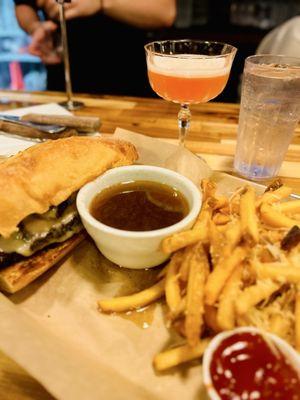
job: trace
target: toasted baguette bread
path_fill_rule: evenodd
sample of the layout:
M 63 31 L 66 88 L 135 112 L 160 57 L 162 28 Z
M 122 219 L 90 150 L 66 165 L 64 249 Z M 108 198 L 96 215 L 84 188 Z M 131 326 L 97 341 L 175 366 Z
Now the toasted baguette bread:
M 26 286 L 69 254 L 86 236 L 83 232 L 73 236 L 69 239 L 62 243 L 60 243 L 40 251 L 27 259 L 24 259 L 10 266 L 0 270 L 0 290 L 9 293 L 14 293 Z
M 98 137 L 78 137 L 74 137 L 59 139 L 55 141 L 48 141 L 31 147 L 0 163 L 0 235 L 6 238 L 18 229 L 18 224 L 27 216 L 34 213 L 40 214 L 46 212 L 51 205 L 56 206 L 65 200 L 74 192 L 80 189 L 83 185 L 92 180 L 108 169 L 118 166 L 132 164 L 137 158 L 137 153 L 133 145 L 127 142 L 102 139 Z

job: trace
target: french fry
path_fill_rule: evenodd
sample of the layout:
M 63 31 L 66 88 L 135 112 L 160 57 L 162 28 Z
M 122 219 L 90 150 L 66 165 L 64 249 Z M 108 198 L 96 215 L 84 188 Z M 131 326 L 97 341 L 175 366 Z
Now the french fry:
M 229 257 L 233 250 L 239 242 L 241 238 L 241 227 L 240 222 L 236 219 L 231 223 L 227 225 L 223 232 L 221 232 L 213 221 L 210 222 L 209 227 L 210 247 L 210 251 L 213 265 L 216 265 L 219 261 L 221 259 Z
M 209 305 L 214 305 L 218 298 L 226 282 L 231 275 L 235 268 L 245 259 L 246 255 L 246 250 L 241 247 L 236 247 L 228 258 L 220 261 L 212 272 L 208 277 L 207 282 L 205 288 L 205 303 Z
M 243 266 L 239 265 L 234 271 L 226 283 L 220 296 L 218 309 L 217 314 L 217 323 L 221 330 L 229 330 L 234 328 L 235 324 L 235 301 L 238 297 L 240 290 L 242 274 L 243 270 Z
M 231 220 L 230 216 L 222 214 L 223 213 L 216 213 L 213 218 L 213 222 L 217 225 L 224 225 L 230 222 Z
M 280 283 L 300 283 L 300 268 L 294 267 L 290 264 L 288 262 L 286 263 L 275 262 L 271 263 L 265 263 L 253 262 L 252 265 L 257 275 L 258 279 L 271 279 Z
M 157 276 L 157 280 L 159 280 L 165 277 L 166 275 L 167 269 L 167 265 L 163 267 L 160 271 Z
M 294 201 L 289 201 L 281 203 L 277 205 L 276 204 L 276 208 L 279 212 L 286 213 L 296 213 L 300 212 L 300 200 L 292 200 Z
M 186 362 L 200 358 L 203 354 L 211 339 L 202 339 L 195 347 L 191 347 L 188 345 L 184 345 L 167 350 L 158 354 L 154 358 L 153 363 L 155 370 L 159 371 L 163 371 L 170 368 L 174 367 Z
M 200 243 L 196 248 L 190 260 L 190 269 L 187 287 L 186 319 L 185 320 L 185 330 L 188 343 L 192 347 L 198 344 L 203 324 L 204 302 L 204 287 L 209 268 L 207 257 L 202 244 Z
M 207 235 L 205 231 L 206 230 L 195 229 L 191 230 L 180 232 L 168 237 L 163 240 L 162 245 L 162 250 L 164 253 L 169 254 L 181 249 L 185 247 L 196 243 L 205 239 Z
M 203 198 L 203 202 L 205 202 L 209 197 L 213 197 L 215 196 L 216 188 L 216 184 L 212 181 L 208 179 L 202 179 L 201 184 L 202 194 Z
M 197 244 L 195 244 L 190 246 L 189 246 L 184 249 L 183 260 L 181 264 L 179 273 L 180 277 L 180 281 L 186 283 L 188 280 L 190 268 L 190 261 L 193 254 L 194 249 Z
M 241 239 L 242 233 L 240 221 L 236 219 L 236 220 L 229 224 L 227 229 L 225 232 L 225 237 L 227 242 L 227 246 L 229 250 L 230 253 L 237 246 Z
M 280 245 L 281 249 L 286 250 L 289 252 L 289 258 L 292 264 L 296 266 L 300 266 L 300 228 L 297 226 L 293 226 L 285 235 L 280 241 Z
M 174 311 L 172 315 L 170 313 L 169 317 L 172 321 L 179 320 L 177 319 L 184 315 L 186 308 L 186 304 L 187 300 L 186 295 L 185 295 L 181 297 L 180 303 L 179 303 L 177 308 Z
M 272 227 L 282 228 L 287 227 L 285 228 L 290 228 L 294 226 L 299 226 L 300 228 L 300 222 L 291 218 L 288 217 L 282 213 L 278 211 L 276 211 L 276 208 L 271 206 L 268 204 L 262 204 L 260 211 L 261 218 L 263 222 Z
M 196 243 L 200 241 L 207 241 L 207 226 L 212 214 L 212 209 L 205 203 L 204 203 L 195 223 L 192 229 L 186 231 L 180 232 L 166 238 L 162 241 L 161 248 L 164 253 L 169 254 L 185 247 Z
M 278 202 L 283 199 L 288 197 L 292 192 L 292 188 L 288 187 L 289 186 L 282 185 L 282 186 L 275 190 L 265 192 L 256 202 L 256 206 L 259 207 L 263 204 L 271 204 L 277 202 Z
M 222 331 L 222 330 L 218 323 L 217 318 L 217 308 L 214 306 L 210 306 L 205 304 L 204 309 L 204 319 L 205 323 L 208 327 L 211 330 L 215 333 L 218 333 Z
M 259 239 L 258 223 L 257 219 L 255 203 L 255 189 L 251 186 L 247 186 L 245 193 L 242 194 L 240 200 L 240 214 L 242 234 L 246 240 L 252 243 L 258 243 Z
M 297 288 L 297 290 L 295 302 L 295 346 L 297 351 L 300 352 L 300 285 L 298 285 Z
M 275 292 L 279 289 L 281 285 L 270 280 L 269 278 L 265 280 L 258 280 L 255 285 L 250 286 L 243 290 L 235 302 L 235 308 L 238 315 L 242 315 L 246 314 L 249 309 L 262 301 L 267 299 Z
M 291 322 L 282 315 L 277 313 L 272 315 L 271 315 L 269 323 L 269 330 L 270 332 L 279 336 L 284 339 L 287 337 L 290 323 Z
M 207 200 L 207 204 L 215 211 L 229 206 L 229 202 L 227 198 L 224 196 L 220 196 L 218 197 L 209 197 Z
M 115 312 L 123 312 L 137 309 L 148 305 L 164 296 L 165 290 L 165 281 L 166 280 L 162 279 L 153 286 L 142 291 L 132 295 L 119 297 L 108 299 L 98 301 L 98 306 L 101 311 L 106 313 Z
M 212 215 L 212 209 L 208 204 L 206 201 L 204 204 L 193 227 L 193 230 L 198 230 L 204 233 L 206 233 L 208 224 L 210 219 Z M 207 239 L 207 234 L 203 237 L 202 241 L 208 240 Z
M 216 225 L 213 220 L 210 220 L 208 226 L 208 234 L 210 246 L 210 254 L 213 266 L 217 265 L 222 256 L 223 249 L 225 244 L 225 241 L 224 234 L 219 231 Z
M 283 186 L 283 183 L 281 179 L 279 178 L 276 179 L 269 184 L 265 190 L 264 193 L 271 191 L 277 190 L 279 188 Z
M 179 269 L 181 260 L 183 256 L 182 252 L 178 252 L 173 255 L 167 267 L 165 285 L 165 292 L 166 302 L 170 310 L 171 315 L 176 314 L 181 302 L 181 297 L 179 281 Z
M 184 318 L 176 318 L 172 323 L 172 327 L 180 336 L 185 338 L 186 337 L 185 328 L 185 322 Z

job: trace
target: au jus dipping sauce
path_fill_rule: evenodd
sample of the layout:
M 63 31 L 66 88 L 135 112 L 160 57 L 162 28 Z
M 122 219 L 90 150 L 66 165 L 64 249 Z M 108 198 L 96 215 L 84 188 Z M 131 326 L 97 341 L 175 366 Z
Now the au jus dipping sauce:
M 103 190 L 94 198 L 91 204 L 90 211 L 92 216 L 99 221 L 104 224 L 117 229 L 129 231 L 150 231 L 164 228 L 173 225 L 180 221 L 188 214 L 189 210 L 188 202 L 182 193 L 175 188 L 162 183 L 141 180 L 121 183 Z
M 213 354 L 210 369 L 213 386 L 222 400 L 242 399 L 240 400 L 300 400 L 300 378 L 299 373 L 292 364 L 271 339 L 266 339 L 261 335 L 256 333 L 242 332 L 230 336 L 223 340 Z

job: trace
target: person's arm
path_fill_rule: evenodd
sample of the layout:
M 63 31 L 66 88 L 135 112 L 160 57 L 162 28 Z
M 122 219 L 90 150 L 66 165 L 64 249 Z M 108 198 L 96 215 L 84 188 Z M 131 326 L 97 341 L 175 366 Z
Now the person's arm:
M 53 35 L 57 28 L 57 26 L 54 22 L 50 21 L 40 21 L 39 17 L 36 10 L 32 6 L 25 4 L 18 4 L 15 8 L 16 17 L 18 22 L 20 26 L 26 33 L 30 35 L 32 40 L 28 47 L 28 52 L 33 55 L 40 57 L 42 61 L 46 64 L 56 64 L 61 62 L 61 57 L 54 45 L 53 40 Z
M 27 34 L 31 35 L 39 24 L 40 24 L 40 20 L 36 10 L 31 7 L 31 6 L 24 4 L 19 4 L 21 5 L 16 5 L 15 10 L 16 17 L 18 22 L 20 26 Z
M 176 0 L 140 0 L 136 1 L 128 0 L 102 0 L 102 12 L 107 15 L 120 21 L 142 28 L 150 28 L 170 27 L 174 22 L 176 15 Z
M 176 0 L 72 0 L 72 3 L 65 3 L 65 14 L 67 19 L 71 19 L 79 17 L 86 17 L 100 12 L 121 22 L 127 23 L 136 27 L 147 29 L 152 29 L 157 28 L 168 27 L 172 25 L 176 16 Z M 39 0 L 39 4 L 50 18 L 58 18 L 58 6 L 55 0 Z

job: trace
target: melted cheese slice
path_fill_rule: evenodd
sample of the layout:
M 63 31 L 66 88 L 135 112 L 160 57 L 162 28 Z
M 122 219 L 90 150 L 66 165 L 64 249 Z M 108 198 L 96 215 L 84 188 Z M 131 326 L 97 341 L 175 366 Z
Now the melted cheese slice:
M 45 213 L 40 215 L 36 214 L 31 215 L 24 219 L 20 231 L 14 233 L 8 238 L 4 238 L 0 235 L 0 252 L 10 253 L 15 252 L 24 256 L 29 256 L 37 250 L 31 248 L 35 241 L 41 239 L 46 238 L 49 233 L 52 229 L 59 230 L 61 229 L 75 218 L 78 214 L 75 203 L 70 204 L 59 218 L 55 217 L 56 212 L 52 209 Z M 46 246 L 51 243 L 64 241 L 75 233 L 79 231 L 78 226 L 71 230 L 68 230 L 57 237 L 53 237 L 46 242 Z

